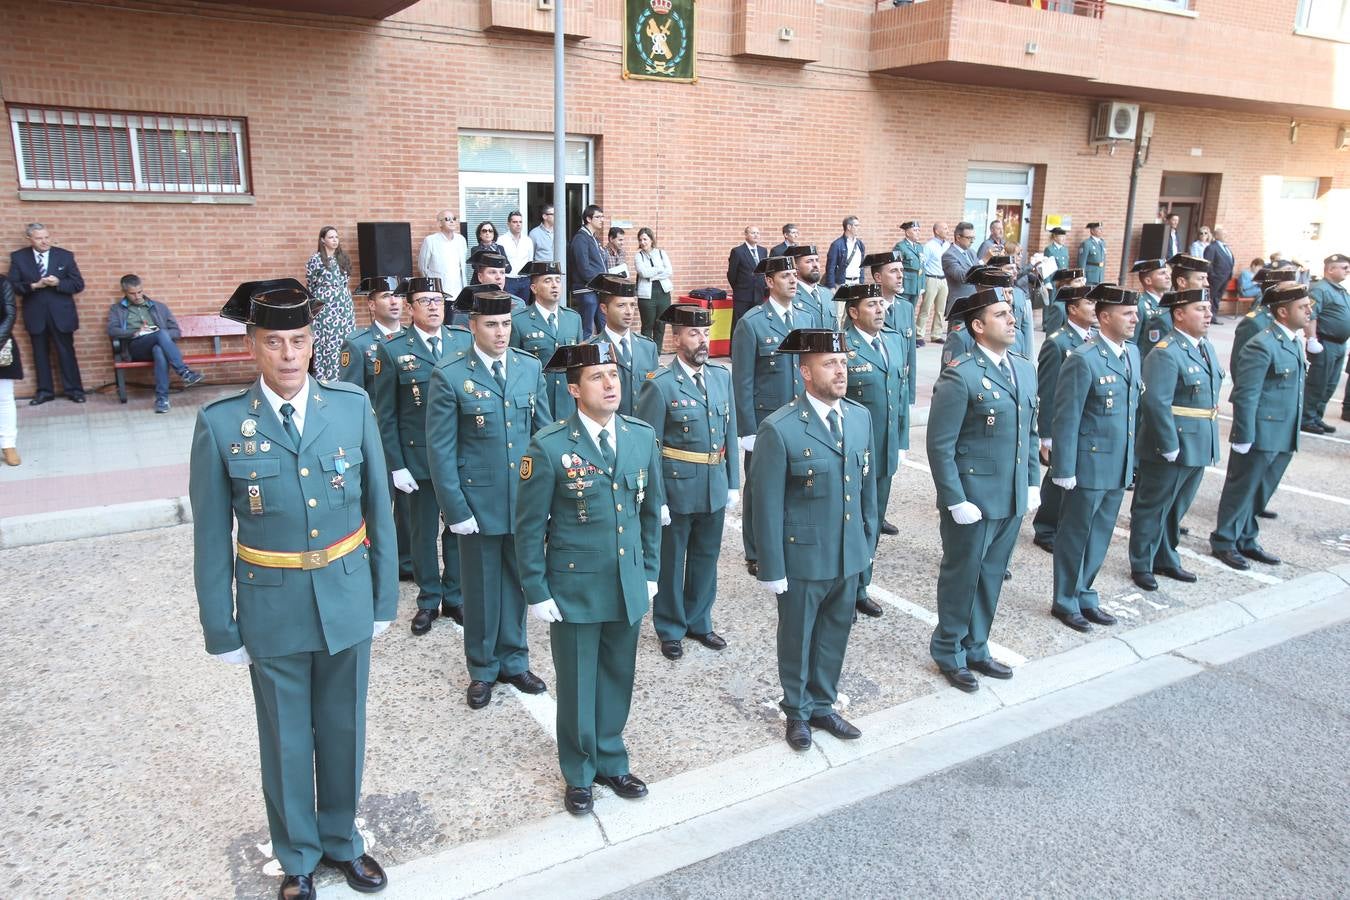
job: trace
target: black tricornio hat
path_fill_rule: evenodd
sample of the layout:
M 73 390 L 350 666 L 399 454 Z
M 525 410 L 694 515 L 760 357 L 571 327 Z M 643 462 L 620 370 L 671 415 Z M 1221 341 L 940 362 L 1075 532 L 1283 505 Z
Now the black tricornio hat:
M 709 327 L 712 322 L 711 313 L 703 307 L 691 304 L 677 304 L 669 307 L 658 316 L 660 321 L 673 326 L 704 327 Z
M 1086 228 L 1090 230 L 1093 229 L 1100 228 L 1102 223 L 1094 221 L 1087 223 Z
M 1069 303 L 1089 296 L 1092 289 L 1089 285 L 1085 284 L 1081 285 L 1060 287 L 1055 295 L 1054 300 L 1057 302 Z
M 489 285 L 490 290 L 477 292 L 472 295 L 472 306 L 470 311 L 476 315 L 488 316 L 509 315 L 512 311 L 514 296 L 499 289 L 494 285 Z
M 1001 291 L 985 288 L 965 297 L 960 298 L 954 302 L 948 318 L 964 318 L 984 308 L 1000 302 L 1006 302 L 1006 298 Z
M 1254 277 L 1257 284 L 1263 287 L 1280 283 L 1284 281 L 1291 280 L 1291 273 L 1289 269 L 1266 267 L 1259 270 Z
M 546 370 L 553 372 L 565 371 L 570 369 L 614 363 L 616 362 L 609 342 L 585 343 L 584 344 L 564 345 L 558 347 L 548 361 Z
M 1197 302 L 1203 302 L 1209 299 L 1208 289 L 1200 288 L 1177 291 L 1171 291 L 1164 293 L 1160 300 L 1160 305 L 1165 308 L 1174 308 Z
M 292 330 L 310 325 L 323 304 L 295 279 L 286 278 L 246 282 L 238 286 L 220 312 L 221 317 L 270 331 Z
M 870 268 L 875 268 L 887 265 L 894 262 L 899 262 L 903 259 L 898 252 L 890 250 L 882 252 L 872 253 L 865 255 L 862 262 L 863 266 Z
M 914 228 L 919 228 L 921 223 L 917 220 L 912 220 L 902 223 L 899 227 L 903 230 L 908 230 Z
M 1065 235 L 1068 233 L 1063 227 L 1056 226 L 1049 229 L 1049 233 L 1053 235 Z
M 1168 261 L 1161 258 L 1150 258 L 1146 259 L 1137 260 L 1132 264 L 1131 273 L 1136 274 L 1152 272 L 1167 267 Z
M 587 285 L 587 289 L 606 296 L 627 297 L 636 297 L 636 282 L 632 279 L 607 273 L 602 273 L 595 276 Z
M 881 296 L 880 286 L 874 283 L 860 284 L 844 285 L 839 287 L 834 296 L 834 300 L 843 302 L 849 306 L 853 305 L 863 300 Z
M 1293 281 L 1287 281 L 1267 287 L 1263 292 L 1262 297 L 1263 306 L 1271 307 L 1295 301 L 1308 296 L 1308 287 Z
M 965 283 L 985 287 L 993 287 L 1004 288 L 1012 286 L 1014 280 L 1012 275 L 992 266 L 977 266 L 970 269 L 966 274 Z
M 1050 277 L 1051 282 L 1056 284 L 1085 277 L 1084 270 L 1077 268 L 1059 268 Z
M 461 312 L 476 312 L 475 297 L 480 294 L 499 291 L 497 285 L 489 283 L 465 285 L 453 301 L 454 309 Z
M 1210 265 L 1208 261 L 1202 258 L 1178 253 L 1166 261 L 1173 271 L 1209 272 Z
M 793 329 L 777 347 L 777 352 L 787 354 L 830 353 L 843 353 L 848 351 L 843 333 L 827 329 Z
M 533 278 L 548 275 L 561 275 L 561 267 L 559 263 L 555 261 L 533 261 L 525 265 L 519 274 L 522 277 L 528 277 Z
M 792 259 L 787 256 L 767 256 L 756 265 L 755 274 L 770 275 L 781 272 L 793 270 L 795 265 Z
M 498 268 L 510 273 L 511 269 L 509 262 L 505 256 L 494 251 L 478 249 L 474 251 L 469 258 L 468 263 L 475 268 Z
M 404 279 L 398 288 L 397 293 L 407 296 L 420 293 L 436 293 L 445 296 L 439 277 L 410 277 Z
M 1138 296 L 1137 292 L 1122 288 L 1112 283 L 1099 283 L 1091 288 L 1086 297 L 1095 300 L 1099 308 L 1104 305 L 1116 305 L 1120 306 L 1137 304 Z
M 1002 267 L 1014 264 L 1013 258 L 1009 255 L 1004 254 L 1002 255 L 994 255 L 989 258 L 987 262 L 987 266 L 998 267 Z
M 370 276 L 362 279 L 358 288 L 354 293 L 358 295 L 367 295 L 382 292 L 394 292 L 398 290 L 399 279 L 395 276 Z
M 819 255 L 816 247 L 812 244 L 799 244 L 794 246 L 786 248 L 782 255 L 793 259 Z

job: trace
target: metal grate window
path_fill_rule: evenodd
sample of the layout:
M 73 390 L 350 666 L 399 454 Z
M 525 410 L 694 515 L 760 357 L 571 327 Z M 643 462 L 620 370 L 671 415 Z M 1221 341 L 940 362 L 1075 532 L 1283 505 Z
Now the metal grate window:
M 31 190 L 222 194 L 245 194 L 249 192 L 245 122 L 241 119 L 126 113 L 44 107 L 10 106 L 9 113 L 21 188 Z

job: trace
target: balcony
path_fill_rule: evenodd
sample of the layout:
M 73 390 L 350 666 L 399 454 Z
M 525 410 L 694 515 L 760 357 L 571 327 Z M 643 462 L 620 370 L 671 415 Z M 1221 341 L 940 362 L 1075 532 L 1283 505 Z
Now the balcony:
M 814 0 L 733 0 L 732 55 L 804 63 L 820 60 L 821 47 L 821 11 L 823 7 Z
M 552 35 L 554 27 L 554 12 L 552 8 L 543 9 L 537 0 L 480 0 L 484 29 L 492 31 L 512 31 Z M 595 0 L 565 0 L 563 9 L 564 15 L 564 33 L 566 37 L 578 39 L 595 36 Z
M 211 0 L 211 2 L 221 2 L 267 9 L 279 12 L 313 14 L 374 19 L 385 19 L 413 5 L 418 0 Z

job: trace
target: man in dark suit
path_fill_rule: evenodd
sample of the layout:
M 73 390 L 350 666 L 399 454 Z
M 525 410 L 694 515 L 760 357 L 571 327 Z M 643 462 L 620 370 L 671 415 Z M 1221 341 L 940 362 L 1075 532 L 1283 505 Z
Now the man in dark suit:
M 582 336 L 586 337 L 598 332 L 603 326 L 599 319 L 599 308 L 598 295 L 588 287 L 593 279 L 607 270 L 607 258 L 601 244 L 601 236 L 604 232 L 604 211 L 593 203 L 583 210 L 583 225 L 573 239 L 567 243 L 569 260 L 568 271 L 568 286 L 573 306 L 582 317 Z
M 784 224 L 782 231 L 784 240 L 770 250 L 770 255 L 776 256 L 781 255 L 786 255 L 787 250 L 798 245 L 799 241 L 799 231 L 798 226 L 792 223 Z
M 733 333 L 736 324 L 744 313 L 760 304 L 766 295 L 765 279 L 755 271 L 761 260 L 767 258 L 767 250 L 759 245 L 759 229 L 755 226 L 747 226 L 744 231 L 744 242 L 733 247 L 729 254 L 727 276 L 733 295 Z
M 842 235 L 835 239 L 828 250 L 824 280 L 825 286 L 833 290 L 842 285 L 860 283 L 862 276 L 863 258 L 866 254 L 865 245 L 858 236 L 859 219 L 855 216 L 849 216 L 842 221 Z
M 47 229 L 42 223 L 29 223 L 24 230 L 31 246 L 12 252 L 8 278 L 16 294 L 23 298 L 22 304 L 25 326 L 30 336 L 38 384 L 36 393 L 29 405 L 36 406 L 54 399 L 48 338 L 56 345 L 64 393 L 72 402 L 85 403 L 85 396 L 75 352 L 73 336 L 79 325 L 74 295 L 83 291 L 85 286 L 74 257 L 70 251 L 53 246 Z
M 1211 298 L 1213 321 L 1217 323 L 1223 321 L 1219 315 L 1220 309 L 1227 286 L 1233 275 L 1235 260 L 1231 249 L 1224 240 L 1224 228 L 1217 226 L 1213 228 L 1213 239 L 1205 248 L 1204 257 L 1210 264 L 1208 279 Z
M 954 231 L 952 244 L 941 258 L 942 266 L 948 285 L 947 306 L 943 313 L 950 327 L 953 323 L 949 314 L 957 299 L 976 293 L 975 285 L 966 283 L 966 272 L 976 264 L 977 259 L 972 247 L 974 236 L 974 226 L 968 222 L 959 222 Z

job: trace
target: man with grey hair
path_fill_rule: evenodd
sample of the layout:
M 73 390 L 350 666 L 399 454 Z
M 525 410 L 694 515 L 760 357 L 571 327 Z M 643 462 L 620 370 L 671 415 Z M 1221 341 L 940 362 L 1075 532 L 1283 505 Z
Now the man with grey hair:
M 469 254 L 467 244 L 459 230 L 457 213 L 451 209 L 443 209 L 437 213 L 437 231 L 430 234 L 422 241 L 418 256 L 418 270 L 423 277 L 440 278 L 441 289 L 447 297 L 455 298 L 467 282 L 466 269 Z
M 65 396 L 74 403 L 85 403 L 85 396 L 74 346 L 74 332 L 78 330 L 79 322 L 74 296 L 84 290 L 84 283 L 72 252 L 52 245 L 51 237 L 45 225 L 35 222 L 27 225 L 25 230 L 30 246 L 11 252 L 8 279 L 15 293 L 21 298 L 26 330 L 30 336 L 37 379 L 37 390 L 29 405 L 36 406 L 54 399 L 49 340 L 55 344 Z

